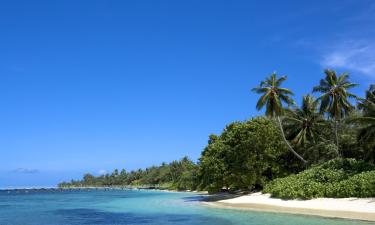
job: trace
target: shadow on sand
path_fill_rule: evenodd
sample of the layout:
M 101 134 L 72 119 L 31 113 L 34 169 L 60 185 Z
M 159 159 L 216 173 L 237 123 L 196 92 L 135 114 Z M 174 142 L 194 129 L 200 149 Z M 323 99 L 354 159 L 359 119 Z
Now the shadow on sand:
M 197 202 L 195 201 L 204 202 L 212 202 L 229 199 L 238 197 L 243 196 L 243 194 L 223 193 L 218 193 L 216 194 L 204 194 L 192 196 L 182 198 L 184 201 L 189 202 Z

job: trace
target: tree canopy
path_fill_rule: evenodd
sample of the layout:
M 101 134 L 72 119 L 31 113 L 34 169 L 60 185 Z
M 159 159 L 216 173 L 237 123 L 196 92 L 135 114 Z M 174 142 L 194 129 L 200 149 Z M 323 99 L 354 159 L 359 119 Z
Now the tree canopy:
M 267 186 L 266 190 L 276 196 L 289 198 L 300 197 L 310 198 L 316 196 L 342 197 L 359 196 L 373 196 L 375 148 L 375 85 L 371 85 L 362 100 L 348 91 L 357 85 L 349 81 L 349 76 L 346 72 L 338 76 L 334 70 L 325 70 L 325 76 L 312 91 L 322 94 L 315 99 L 312 94 L 308 93 L 302 97 L 301 105 L 297 106 L 292 98 L 293 92 L 281 85 L 287 80 L 286 76 L 277 77 L 276 73 L 273 73 L 252 90 L 261 95 L 255 107 L 259 110 L 265 109 L 265 116 L 259 116 L 243 121 L 237 121 L 227 124 L 221 133 L 209 135 L 208 142 L 202 152 L 198 161 L 194 162 L 187 157 L 157 166 L 153 166 L 128 172 L 124 169 L 120 170 L 116 169 L 111 173 L 96 176 L 86 173 L 81 180 L 73 180 L 59 184 L 60 187 L 86 187 L 90 186 L 101 187 L 128 186 L 136 187 L 144 186 L 180 190 L 206 190 L 210 192 L 243 190 L 242 191 L 260 190 Z M 322 188 L 325 184 L 327 179 L 336 179 L 336 173 L 342 178 L 334 186 Z M 364 166 L 369 169 L 357 171 L 359 167 Z M 300 184 L 305 186 L 301 191 Z M 291 180 L 296 184 L 290 185 Z

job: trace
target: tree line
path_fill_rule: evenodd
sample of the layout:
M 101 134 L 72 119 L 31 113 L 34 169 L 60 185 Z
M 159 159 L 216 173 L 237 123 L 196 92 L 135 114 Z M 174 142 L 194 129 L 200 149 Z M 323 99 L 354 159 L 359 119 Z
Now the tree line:
M 347 73 L 339 74 L 332 70 L 324 70 L 324 76 L 311 92 L 303 96 L 300 107 L 296 104 L 291 90 L 283 86 L 288 77 L 273 73 L 251 91 L 261 95 L 255 107 L 266 114 L 244 121 L 236 121 L 227 125 L 220 135 L 210 135 L 206 146 L 203 150 L 197 163 L 185 157 L 180 160 L 130 172 L 114 170 L 112 173 L 99 176 L 85 174 L 82 180 L 60 183 L 59 187 L 92 186 L 129 186 L 152 185 L 168 189 L 189 190 L 207 190 L 211 192 L 216 192 L 224 189 L 232 191 L 239 190 L 260 190 L 268 183 L 275 179 L 298 173 L 319 164 L 335 159 L 346 159 L 351 158 L 369 164 L 374 164 L 375 156 L 375 85 L 371 85 L 362 98 L 353 94 L 350 90 L 358 85 L 351 82 Z
M 145 169 L 131 170 L 133 171 L 128 172 L 123 168 L 120 172 L 117 168 L 111 173 L 104 174 L 99 176 L 95 176 L 89 173 L 85 174 L 82 180 L 72 180 L 69 182 L 61 182 L 58 186 L 63 188 L 78 187 L 122 187 L 126 186 L 139 187 L 143 186 L 169 189 L 186 190 L 195 190 L 197 181 L 196 182 L 197 175 L 196 175 L 198 168 L 196 163 L 195 163 L 187 157 L 183 157 L 182 159 L 174 161 L 168 164 L 163 162 L 160 166 L 152 166 Z

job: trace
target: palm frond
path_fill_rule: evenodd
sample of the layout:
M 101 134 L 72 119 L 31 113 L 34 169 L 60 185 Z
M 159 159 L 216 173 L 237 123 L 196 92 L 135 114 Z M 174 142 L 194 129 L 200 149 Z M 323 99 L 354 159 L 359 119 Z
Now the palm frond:
M 259 110 L 261 110 L 267 102 L 268 96 L 269 98 L 269 93 L 265 93 L 267 94 L 262 95 L 260 99 L 258 101 L 256 105 L 256 109 Z
M 287 78 L 287 76 L 281 76 L 280 78 L 276 80 L 275 85 L 276 86 L 280 86 Z
M 277 90 L 278 92 L 283 94 L 286 95 L 294 95 L 294 93 L 290 90 L 286 88 L 278 88 Z
M 253 88 L 252 91 L 258 94 L 260 94 L 268 92 L 270 88 L 266 87 L 255 87 L 257 88 Z

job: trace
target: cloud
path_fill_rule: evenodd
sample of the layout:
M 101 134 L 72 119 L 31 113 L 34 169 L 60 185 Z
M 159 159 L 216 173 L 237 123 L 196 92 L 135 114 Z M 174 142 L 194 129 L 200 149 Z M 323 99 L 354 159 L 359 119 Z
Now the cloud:
M 11 171 L 13 173 L 30 174 L 33 174 L 40 173 L 40 171 L 36 169 L 20 168 L 18 168 Z
M 322 58 L 321 65 L 327 68 L 334 68 L 343 69 L 355 72 L 360 73 L 369 77 L 375 79 L 375 43 L 366 42 L 360 41 L 347 41 L 345 42 L 339 43 L 327 49 Z

